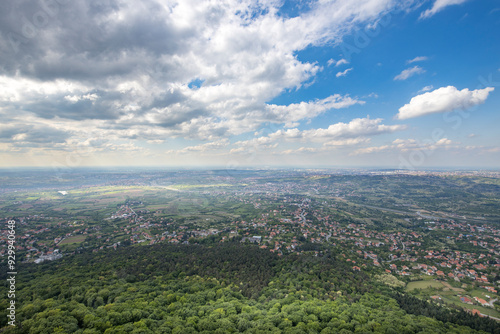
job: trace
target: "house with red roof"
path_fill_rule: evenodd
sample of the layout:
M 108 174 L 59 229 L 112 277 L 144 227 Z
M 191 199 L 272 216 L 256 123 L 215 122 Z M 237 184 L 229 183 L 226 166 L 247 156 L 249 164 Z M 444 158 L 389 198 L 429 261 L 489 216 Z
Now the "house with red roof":
M 460 299 L 463 303 L 470 304 L 472 305 L 473 303 L 473 301 L 467 297 L 460 297 Z

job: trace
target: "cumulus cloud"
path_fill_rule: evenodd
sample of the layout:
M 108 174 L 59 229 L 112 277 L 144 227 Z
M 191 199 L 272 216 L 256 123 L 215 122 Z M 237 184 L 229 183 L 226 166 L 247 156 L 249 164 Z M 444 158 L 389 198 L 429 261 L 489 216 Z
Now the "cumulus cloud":
M 390 145 L 385 145 L 376 147 L 371 147 L 361 148 L 356 150 L 351 153 L 351 155 L 357 155 L 368 154 L 386 151 L 392 149 Z
M 325 139 L 346 138 L 354 138 L 364 136 L 371 136 L 386 133 L 390 133 L 402 130 L 407 127 L 404 125 L 389 125 L 381 124 L 382 120 L 381 118 L 373 119 L 367 118 L 358 118 L 354 119 L 348 123 L 344 123 L 342 122 L 330 125 L 328 128 L 324 129 L 321 128 L 317 129 L 305 130 L 298 133 L 286 131 L 279 131 L 276 133 L 282 135 L 285 137 L 295 138 L 300 137 L 303 139 L 313 141 L 324 141 Z
M 448 112 L 457 109 L 466 109 L 485 102 L 490 92 L 494 91 L 494 87 L 487 87 L 483 89 L 477 89 L 471 91 L 467 88 L 460 90 L 453 86 L 447 86 L 413 97 L 410 102 L 399 109 L 399 112 L 396 116 L 397 119 L 406 119 L 436 113 Z
M 53 147 L 59 144 L 65 143 L 67 139 L 71 137 L 71 133 L 41 124 L 35 125 L 27 124 L 25 125 L 0 125 L 0 142 L 10 143 L 12 146 L 35 147 L 42 147 L 46 145 L 50 145 Z
M 19 112 L 28 112 L 42 118 L 51 118 L 60 117 L 73 120 L 96 119 L 117 119 L 124 110 L 120 111 L 118 102 L 106 92 L 97 90 L 82 83 L 64 79 L 59 79 L 52 81 L 42 81 L 35 79 L 23 77 L 16 75 L 11 77 L 4 75 L 0 75 L 0 85 L 5 88 L 0 93 L 0 107 L 5 112 L 15 115 L 19 115 Z M 129 97 L 123 96 L 121 103 L 123 107 L 131 101 Z
M 0 47 L 0 84 L 3 88 L 0 94 L 0 110 L 3 115 L 10 115 L 12 124 L 25 124 L 29 119 L 35 125 L 50 119 L 55 128 L 80 140 L 85 138 L 81 130 L 100 135 L 104 133 L 112 140 L 130 139 L 158 142 L 177 137 L 214 141 L 224 137 L 257 131 L 262 124 L 269 123 L 292 125 L 331 109 L 340 109 L 363 101 L 333 94 L 325 99 L 280 106 L 267 103 L 285 91 L 299 89 L 311 81 L 323 68 L 316 63 L 299 60 L 296 52 L 311 46 L 335 45 L 353 28 L 371 23 L 392 9 L 405 6 L 390 0 L 311 1 L 307 9 L 292 18 L 280 13 L 281 1 L 233 0 L 212 1 L 184 0 L 149 0 L 134 2 L 122 0 L 97 2 L 82 0 L 54 2 L 52 7 L 45 6 L 46 2 L 34 3 L 28 0 L 5 0 L 0 14 Z M 339 59 L 334 66 L 346 64 L 346 59 Z M 32 21 L 35 17 L 43 21 Z M 203 84 L 192 85 L 195 81 Z
M 425 73 L 425 70 L 422 68 L 418 66 L 414 66 L 414 67 L 403 70 L 401 73 L 394 77 L 394 80 L 401 80 L 399 81 L 405 80 L 415 75 L 421 74 Z
M 300 130 L 296 128 L 276 131 L 268 135 L 244 141 L 238 141 L 233 145 L 248 148 L 261 148 L 259 149 L 274 147 L 278 143 L 283 142 L 294 143 L 292 142 L 307 143 L 319 143 L 325 146 L 349 146 L 369 142 L 371 136 L 379 135 L 399 131 L 406 129 L 406 125 L 386 125 L 381 123 L 382 119 L 373 119 L 367 118 L 358 118 L 354 119 L 348 123 L 339 122 L 331 125 L 327 128 L 321 128 L 306 130 Z M 238 150 L 243 152 L 243 149 Z
M 342 96 L 338 94 L 334 94 L 324 99 L 318 100 L 287 105 L 275 105 L 271 104 L 266 106 L 267 115 L 268 119 L 273 119 L 277 122 L 286 122 L 285 126 L 306 118 L 313 118 L 328 110 L 345 108 L 357 104 L 363 104 L 366 102 L 347 96 Z
M 390 145 L 386 145 L 369 147 L 360 148 L 352 152 L 351 155 L 359 155 L 375 153 L 384 152 L 406 152 L 415 150 L 428 152 L 433 151 L 439 148 L 442 149 L 447 149 L 451 148 L 454 143 L 448 138 L 441 138 L 433 142 L 420 142 L 414 139 L 395 139 Z M 456 144 L 454 148 L 458 147 Z
M 291 149 L 285 150 L 279 153 L 286 155 L 293 155 L 307 153 L 315 153 L 320 151 L 322 150 L 318 148 L 306 147 L 301 147 L 297 149 Z
M 339 140 L 333 140 L 325 142 L 323 145 L 327 147 L 347 146 L 351 146 L 360 144 L 364 143 L 368 143 L 372 140 L 370 138 L 360 137 L 356 138 L 352 138 Z
M 180 153 L 180 154 L 192 152 L 198 152 L 202 153 L 206 152 L 219 150 L 228 146 L 229 142 L 230 141 L 226 139 L 222 139 L 217 141 L 201 144 L 199 145 L 189 146 L 179 150 L 169 150 L 164 153 Z
M 441 11 L 447 7 L 453 5 L 458 5 L 466 2 L 468 0 L 436 0 L 431 8 L 421 13 L 420 18 L 421 19 L 425 19 L 430 17 Z
M 75 95 L 68 95 L 63 98 L 73 103 L 77 103 L 79 101 L 83 100 L 87 100 L 94 101 L 98 99 L 98 95 L 94 93 L 92 94 L 88 94 L 79 96 Z

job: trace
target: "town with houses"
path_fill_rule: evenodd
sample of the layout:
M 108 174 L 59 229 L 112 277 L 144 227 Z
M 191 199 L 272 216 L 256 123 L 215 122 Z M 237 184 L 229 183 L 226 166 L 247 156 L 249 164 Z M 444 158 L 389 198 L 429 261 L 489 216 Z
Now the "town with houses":
M 314 187 L 296 182 L 256 182 L 257 178 L 246 178 L 245 182 L 255 182 L 252 187 L 234 189 L 227 186 L 218 186 L 212 189 L 184 190 L 170 186 L 161 190 L 168 195 L 163 204 L 148 202 L 148 196 L 117 198 L 97 220 L 89 214 L 80 214 L 68 219 L 66 215 L 56 216 L 58 210 L 16 217 L 16 252 L 20 261 L 37 264 L 84 252 L 98 252 L 108 248 L 135 247 L 164 243 L 189 245 L 234 242 L 251 244 L 280 256 L 309 253 L 320 257 L 325 248 L 332 248 L 353 270 L 394 277 L 410 292 L 420 297 L 460 305 L 473 312 L 494 317 L 498 313 L 500 278 L 500 225 L 481 219 L 463 219 L 464 215 L 452 213 L 438 217 L 422 209 L 403 212 L 405 205 L 385 209 L 348 201 L 363 196 L 355 189 L 356 183 L 349 180 L 334 187 L 318 183 Z M 3 262 L 7 253 L 7 232 L 3 229 L 0 236 L 0 258 Z M 219 184 L 227 184 L 230 178 L 217 176 L 210 181 Z M 69 190 L 58 194 L 66 201 L 73 192 Z M 9 209 L 25 205 L 28 201 L 17 200 Z M 320 175 L 308 179 L 315 181 L 325 177 Z M 151 194 L 158 190 L 147 189 Z
M 235 239 L 243 243 L 253 243 L 278 255 L 309 252 L 311 246 L 324 244 L 338 247 L 344 260 L 352 264 L 352 270 L 359 271 L 380 268 L 385 272 L 409 280 L 426 276 L 445 282 L 452 280 L 463 286 L 472 285 L 487 291 L 486 299 L 460 295 L 460 301 L 465 304 L 494 308 L 494 303 L 498 298 L 498 274 L 500 270 L 500 230 L 488 225 L 476 225 L 451 221 L 445 222 L 423 221 L 419 222 L 426 234 L 437 232 L 451 244 L 468 244 L 467 251 L 461 251 L 448 247 L 442 249 L 426 248 L 423 233 L 413 231 L 395 232 L 376 231 L 361 223 L 342 224 L 310 207 L 310 198 L 296 203 L 290 202 L 297 207 L 288 218 L 275 218 L 287 215 L 281 206 L 249 221 L 232 221 L 226 228 L 193 229 L 175 222 L 155 221 L 146 217 L 150 216 L 148 211 L 138 213 L 129 205 L 123 205 L 107 219 L 111 222 L 117 220 L 126 222 L 122 229 L 105 234 L 100 226 L 84 227 L 84 223 L 72 222 L 59 222 L 49 228 L 35 224 L 40 218 L 57 222 L 59 218 L 30 216 L 19 218 L 19 225 L 24 233 L 17 238 L 17 251 L 25 251 L 25 261 L 38 263 L 60 259 L 63 255 L 64 241 L 77 238 L 89 240 L 89 246 L 94 252 L 111 247 L 116 249 L 124 244 L 131 245 L 144 243 L 149 245 L 162 242 L 187 244 L 198 243 L 210 238 L 212 242 L 225 242 Z M 5 256 L 7 235 L 2 231 L 0 256 Z M 125 233 L 124 241 L 115 241 L 112 233 Z M 262 199 L 254 202 L 255 207 L 263 206 Z M 71 231 L 61 235 L 56 232 L 60 229 Z M 55 238 L 47 240 L 46 236 L 55 234 Z M 164 232 L 152 234 L 152 229 Z M 314 250 L 317 256 L 322 250 Z

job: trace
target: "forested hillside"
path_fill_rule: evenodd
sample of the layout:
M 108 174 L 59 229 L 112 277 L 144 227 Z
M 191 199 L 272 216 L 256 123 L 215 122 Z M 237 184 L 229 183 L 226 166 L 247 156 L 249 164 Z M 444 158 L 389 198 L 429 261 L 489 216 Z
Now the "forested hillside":
M 491 320 L 471 316 L 462 311 L 453 311 L 397 293 L 387 286 L 374 282 L 367 274 L 355 271 L 344 261 L 338 260 L 335 254 L 327 250 L 319 254 L 279 256 L 257 247 L 235 243 L 227 243 L 210 246 L 157 244 L 152 246 L 130 247 L 78 254 L 50 263 L 38 265 L 28 264 L 20 267 L 17 284 L 17 304 L 16 327 L 6 326 L 7 300 L 3 291 L 1 324 L 5 333 L 225 333 L 235 332 L 256 333 L 268 332 L 279 333 L 346 333 L 351 332 L 370 333 L 473 333 L 480 329 L 493 333 L 500 333 L 497 323 Z

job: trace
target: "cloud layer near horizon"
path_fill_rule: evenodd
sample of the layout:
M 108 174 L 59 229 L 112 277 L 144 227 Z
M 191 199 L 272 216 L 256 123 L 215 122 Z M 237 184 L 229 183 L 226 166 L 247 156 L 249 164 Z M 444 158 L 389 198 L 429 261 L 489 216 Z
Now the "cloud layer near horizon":
M 430 114 L 447 112 L 459 109 L 465 110 L 474 106 L 485 102 L 490 92 L 494 91 L 494 87 L 488 87 L 471 91 L 467 88 L 460 90 L 453 86 L 449 86 L 439 88 L 431 92 L 429 92 L 413 97 L 409 103 L 400 108 L 396 118 L 401 119 L 406 119 L 418 117 Z

